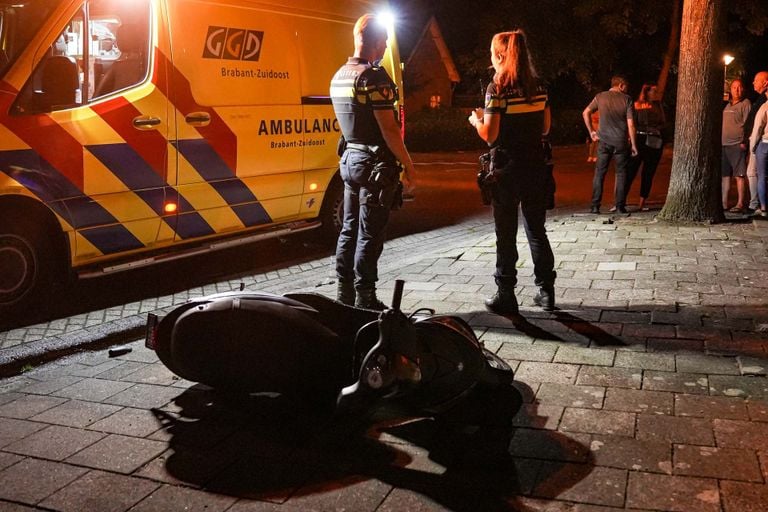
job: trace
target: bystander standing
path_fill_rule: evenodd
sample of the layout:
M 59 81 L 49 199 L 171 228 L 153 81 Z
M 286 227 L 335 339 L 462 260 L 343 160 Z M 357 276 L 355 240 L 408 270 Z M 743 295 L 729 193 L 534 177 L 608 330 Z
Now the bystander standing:
M 722 204 L 723 210 L 728 210 L 728 200 L 730 188 L 731 177 L 735 177 L 737 189 L 737 203 L 730 211 L 734 213 L 746 213 L 748 189 L 746 174 L 746 164 L 747 148 L 749 135 L 745 129 L 751 105 L 750 101 L 743 97 L 743 82 L 739 79 L 734 79 L 730 85 L 730 99 L 723 111 L 722 134 Z
M 583 112 L 583 119 L 592 140 L 598 142 L 597 157 L 593 181 L 593 188 L 590 213 L 600 213 L 604 180 L 611 160 L 615 157 L 616 171 L 616 179 L 614 193 L 615 204 L 614 211 L 626 214 L 626 178 L 630 157 L 638 155 L 634 119 L 634 108 L 632 98 L 626 94 L 628 83 L 624 77 L 616 75 L 611 80 L 611 89 L 597 94 Z M 591 114 L 596 111 L 600 111 L 600 125 L 597 131 L 592 123 Z

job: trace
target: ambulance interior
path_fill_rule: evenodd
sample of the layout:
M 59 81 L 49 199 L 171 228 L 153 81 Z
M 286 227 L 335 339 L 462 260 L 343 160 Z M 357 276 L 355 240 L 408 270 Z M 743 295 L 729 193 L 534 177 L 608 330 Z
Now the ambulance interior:
M 143 82 L 148 76 L 150 53 L 150 11 L 149 0 L 136 0 L 129 2 L 110 0 L 90 0 L 70 19 L 53 43 L 43 49 L 44 53 L 31 78 L 22 91 L 16 105 L 16 113 L 29 113 L 46 112 L 79 106 L 134 86 Z

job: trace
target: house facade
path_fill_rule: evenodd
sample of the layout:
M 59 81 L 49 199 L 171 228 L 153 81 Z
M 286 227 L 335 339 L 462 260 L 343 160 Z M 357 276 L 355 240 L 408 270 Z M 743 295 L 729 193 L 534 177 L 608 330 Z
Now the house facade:
M 427 108 L 452 107 L 454 86 L 460 81 L 460 76 L 447 46 L 444 40 L 437 21 L 433 16 L 428 21 L 420 37 L 417 41 L 405 64 L 403 72 L 406 108 L 410 111 L 416 111 Z

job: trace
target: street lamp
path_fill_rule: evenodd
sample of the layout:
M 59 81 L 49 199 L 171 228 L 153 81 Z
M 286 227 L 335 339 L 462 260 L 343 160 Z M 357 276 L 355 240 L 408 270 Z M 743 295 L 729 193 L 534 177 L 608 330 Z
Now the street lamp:
M 724 83 L 723 98 L 726 102 L 729 98 L 729 87 L 727 77 L 727 71 L 728 65 L 732 63 L 734 59 L 733 55 L 726 54 L 723 56 L 724 66 Z

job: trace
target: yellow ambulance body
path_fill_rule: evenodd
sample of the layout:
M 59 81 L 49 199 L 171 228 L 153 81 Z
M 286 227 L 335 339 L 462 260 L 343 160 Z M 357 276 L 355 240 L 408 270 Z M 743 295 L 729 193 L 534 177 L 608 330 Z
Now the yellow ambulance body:
M 338 177 L 337 143 L 340 131 L 329 99 L 329 82 L 336 69 L 353 53 L 352 26 L 361 14 L 386 8 L 380 1 L 347 0 L 0 0 L 0 310 L 24 303 L 61 276 L 103 274 L 245 241 L 323 226 L 331 237 L 336 231 L 343 188 Z M 402 83 L 395 36 L 390 33 L 389 50 L 383 64 L 398 85 Z

